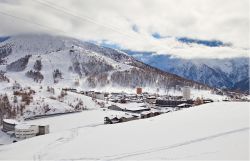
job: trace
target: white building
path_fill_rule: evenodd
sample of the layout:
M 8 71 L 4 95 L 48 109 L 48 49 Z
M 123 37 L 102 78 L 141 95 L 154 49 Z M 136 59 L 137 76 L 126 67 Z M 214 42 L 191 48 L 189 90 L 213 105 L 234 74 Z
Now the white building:
M 30 138 L 36 136 L 39 132 L 39 127 L 36 125 L 31 125 L 23 123 L 21 124 L 19 124 L 15 126 L 15 132 L 16 138 L 23 139 Z
M 96 92 L 95 95 L 96 100 L 97 99 L 104 100 L 105 98 L 105 94 L 100 92 Z
M 11 119 L 4 119 L 3 122 L 3 129 L 2 129 L 4 132 L 13 131 L 15 130 L 15 126 L 19 124 L 19 122 L 15 120 Z
M 185 87 L 184 86 L 182 90 L 183 94 L 183 97 L 184 99 L 189 100 L 190 98 L 191 92 L 190 91 L 190 87 L 186 86 Z

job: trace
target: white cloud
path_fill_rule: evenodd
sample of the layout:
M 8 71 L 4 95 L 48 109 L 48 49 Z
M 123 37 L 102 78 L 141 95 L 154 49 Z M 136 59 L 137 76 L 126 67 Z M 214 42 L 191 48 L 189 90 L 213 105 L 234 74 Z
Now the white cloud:
M 36 0 L 32 1 L 28 0 L 14 0 L 8 1 L 4 0 L 0 0 L 0 11 L 26 19 L 35 23 L 54 28 L 56 30 L 45 31 L 57 34 L 62 34 L 83 39 L 100 41 L 105 40 L 119 44 L 120 46 L 134 50 L 145 51 L 154 51 L 158 53 L 167 54 L 188 58 L 195 57 L 214 57 L 218 58 L 244 56 L 249 56 L 249 4 L 249 0 L 151 0 L 58 0 L 46 0 L 52 3 L 65 8 L 64 11 L 79 16 L 78 18 L 61 12 L 57 10 L 41 4 L 45 0 Z M 24 21 L 5 16 L 0 13 L 1 25 L 0 30 L 0 34 L 5 35 L 27 32 L 35 32 L 44 31 L 46 27 L 42 29 L 36 25 L 32 25 Z M 218 40 L 232 43 L 233 47 L 207 47 L 200 45 L 188 45 L 176 41 L 175 37 L 185 37 L 209 40 Z M 150 35 L 157 32 L 162 35 L 171 37 L 164 39 L 155 39 Z M 136 25 L 138 32 L 133 31 L 133 25 Z M 57 7 L 53 4 L 52 7 Z

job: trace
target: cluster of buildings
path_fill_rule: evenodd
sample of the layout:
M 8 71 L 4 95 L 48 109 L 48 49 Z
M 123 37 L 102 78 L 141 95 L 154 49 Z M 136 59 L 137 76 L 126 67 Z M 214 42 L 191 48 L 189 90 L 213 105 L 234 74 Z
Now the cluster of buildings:
M 3 122 L 3 127 L 2 131 L 7 133 L 11 135 L 12 136 L 16 137 L 18 139 L 24 139 L 29 138 L 40 135 L 44 135 L 49 133 L 49 125 L 35 125 L 27 123 L 22 123 L 12 119 L 4 119 Z
M 133 116 L 115 116 L 105 117 L 104 123 L 116 123 L 128 121 L 138 119 L 140 119 L 152 117 L 165 113 L 191 107 L 196 105 L 200 105 L 200 104 L 213 102 L 214 101 L 209 99 L 207 100 L 200 99 L 194 100 L 191 99 L 191 92 L 189 87 L 185 87 L 182 89 L 183 95 L 181 96 L 173 96 L 165 95 L 167 96 L 162 96 L 155 94 L 151 95 L 147 93 L 142 93 L 142 89 L 141 88 L 137 88 L 136 90 L 136 94 L 115 93 L 111 93 L 109 97 L 107 99 L 113 103 L 107 107 L 109 110 L 122 111 L 128 113 L 129 113 Z
M 183 87 L 181 96 L 162 95 L 156 94 L 150 94 L 146 92 L 143 92 L 143 89 L 139 87 L 136 90 L 134 94 L 129 94 L 124 92 L 118 93 L 113 92 L 113 93 L 102 92 L 88 91 L 83 91 L 77 92 L 77 89 L 66 89 L 69 91 L 85 95 L 93 98 L 94 99 L 102 100 L 107 102 L 105 106 L 108 110 L 121 111 L 121 115 L 114 115 L 108 116 L 104 118 L 104 124 L 110 124 L 129 121 L 139 119 L 147 118 L 159 115 L 165 113 L 191 107 L 197 105 L 205 103 L 213 102 L 213 100 L 205 100 L 201 99 L 191 100 L 191 91 L 190 87 Z

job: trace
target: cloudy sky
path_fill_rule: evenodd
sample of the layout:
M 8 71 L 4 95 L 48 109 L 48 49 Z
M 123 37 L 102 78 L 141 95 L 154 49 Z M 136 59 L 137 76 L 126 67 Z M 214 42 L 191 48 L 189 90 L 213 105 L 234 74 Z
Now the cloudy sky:
M 250 21 L 249 0 L 0 0 L 0 18 L 1 22 L 0 29 L 0 36 L 33 32 L 37 33 L 42 32 L 47 32 L 58 35 L 65 35 L 78 38 L 84 40 L 89 40 L 98 43 L 121 48 L 139 51 L 150 51 L 159 54 L 169 54 L 186 58 L 221 58 L 230 57 L 249 56 L 249 23 Z

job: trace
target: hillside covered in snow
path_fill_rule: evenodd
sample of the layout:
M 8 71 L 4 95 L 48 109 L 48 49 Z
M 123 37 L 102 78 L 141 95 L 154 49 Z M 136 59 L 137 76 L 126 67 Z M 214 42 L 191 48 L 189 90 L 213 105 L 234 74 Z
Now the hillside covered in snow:
M 50 134 L 29 139 L 12 144 L 0 147 L 0 159 L 4 160 L 8 159 L 17 160 L 95 160 L 144 160 L 148 159 L 155 160 L 174 160 L 178 159 L 183 160 L 209 160 L 213 159 L 218 160 L 249 160 L 249 110 L 248 103 L 234 102 L 216 102 L 162 115 L 148 119 L 144 119 L 120 124 L 106 125 L 98 125 L 101 113 L 107 113 L 99 110 L 98 115 L 93 115 L 89 125 L 79 120 L 86 120 L 82 114 L 72 115 L 72 120 L 77 126 L 72 126 L 72 129 L 66 129 L 61 125 L 66 124 L 67 127 L 71 116 L 59 116 L 46 121 L 56 125 L 57 130 Z
M 220 59 L 210 58 L 203 59 L 199 58 L 193 59 L 188 59 L 173 57 L 170 55 L 164 55 L 156 54 L 148 52 L 135 52 L 126 50 L 125 52 L 139 60 L 154 67 L 155 67 L 167 72 L 173 73 L 188 79 L 203 83 L 212 87 L 221 88 L 225 88 L 234 90 L 238 90 L 244 92 L 249 93 L 249 57 L 228 58 Z
M 179 77 L 179 76 L 162 71 L 145 64 L 141 62 L 121 51 L 96 45 L 88 42 L 84 42 L 73 38 L 40 34 L 26 34 L 8 37 L 0 43 L 0 121 L 4 118 L 29 119 L 38 116 L 78 112 L 84 110 L 90 110 L 100 108 L 103 104 L 79 93 L 67 92 L 63 89 L 76 89 L 78 92 L 92 90 L 106 93 L 119 92 L 135 93 L 136 87 L 142 87 L 144 92 L 156 93 L 166 95 L 170 94 L 177 96 L 181 96 L 183 86 L 189 86 L 192 90 L 192 99 L 208 96 L 215 100 L 222 100 L 227 96 L 221 96 L 211 93 L 211 88 L 205 85 Z
M 204 89 L 209 89 L 208 86 L 185 79 L 173 74 L 167 73 L 147 65 L 137 60 L 121 51 L 95 45 L 91 43 L 85 42 L 71 38 L 65 37 L 46 35 L 39 35 L 28 34 L 24 35 L 13 36 L 0 43 L 0 69 L 2 74 L 12 81 L 16 81 L 23 85 L 52 85 L 74 87 L 88 88 L 92 89 L 106 87 L 120 88 L 121 87 L 130 88 L 141 87 L 168 90 L 172 88 L 181 87 L 187 85 L 195 88 Z

